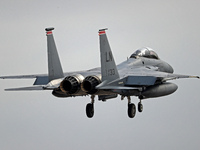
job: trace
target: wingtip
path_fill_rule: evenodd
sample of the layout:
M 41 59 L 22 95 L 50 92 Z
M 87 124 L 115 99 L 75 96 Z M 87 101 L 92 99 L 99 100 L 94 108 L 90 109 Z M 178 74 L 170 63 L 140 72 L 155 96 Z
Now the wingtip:
M 200 77 L 198 76 L 190 76 L 190 78 L 195 78 L 200 79 Z

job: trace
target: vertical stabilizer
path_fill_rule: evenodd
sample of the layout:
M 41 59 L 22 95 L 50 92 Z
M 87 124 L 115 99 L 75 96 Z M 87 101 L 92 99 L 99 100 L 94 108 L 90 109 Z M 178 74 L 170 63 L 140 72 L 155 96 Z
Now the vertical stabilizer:
M 108 41 L 105 30 L 107 29 L 102 29 L 100 30 L 99 31 L 100 45 L 101 61 L 101 69 L 102 81 L 105 81 L 110 82 L 119 78 L 119 74 L 117 69 L 113 55 Z
M 48 60 L 48 69 L 49 81 L 53 81 L 52 80 L 64 77 L 62 68 L 58 54 L 54 39 L 53 35 L 52 30 L 54 30 L 54 28 L 46 28 L 45 31 L 46 29 L 47 40 L 47 44 Z

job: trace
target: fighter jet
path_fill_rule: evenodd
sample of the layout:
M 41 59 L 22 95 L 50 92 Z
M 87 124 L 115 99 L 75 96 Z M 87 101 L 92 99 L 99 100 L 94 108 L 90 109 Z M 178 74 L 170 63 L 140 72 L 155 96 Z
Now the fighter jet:
M 122 100 L 126 97 L 128 101 L 128 115 L 130 118 L 134 118 L 136 113 L 136 108 L 135 104 L 131 102 L 131 96 L 135 96 L 139 98 L 138 108 L 139 113 L 143 111 L 142 100 L 149 98 L 154 98 L 168 95 L 173 93 L 177 90 L 178 86 L 175 84 L 167 81 L 176 79 L 185 78 L 199 78 L 199 76 L 183 75 L 177 74 L 173 74 L 174 70 L 169 64 L 160 59 L 156 53 L 153 49 L 146 47 L 137 50 L 126 60 L 118 65 L 116 65 L 106 34 L 107 29 L 103 29 L 99 30 L 100 50 L 101 67 L 83 71 L 70 72 L 64 73 L 62 68 L 56 46 L 53 35 L 54 28 L 46 28 L 47 43 L 48 61 L 48 74 L 25 75 L 15 76 L 1 76 L 0 79 L 12 79 L 33 78 L 37 78 L 32 86 L 28 87 L 5 89 L 7 91 L 34 90 L 51 90 L 53 95 L 57 97 L 70 97 L 83 96 L 90 95 L 92 101 L 86 105 L 86 114 L 88 118 L 92 118 L 94 115 L 94 108 L 95 96 L 98 96 L 98 100 L 103 101 L 110 99 L 115 98 L 120 95 Z

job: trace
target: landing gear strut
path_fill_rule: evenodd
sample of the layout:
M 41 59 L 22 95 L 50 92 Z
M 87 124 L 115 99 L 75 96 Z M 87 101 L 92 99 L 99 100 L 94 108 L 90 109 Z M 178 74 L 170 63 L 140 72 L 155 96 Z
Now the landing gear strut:
M 92 118 L 94 115 L 94 97 L 96 96 L 92 95 L 91 98 L 91 103 L 88 103 L 86 106 L 86 114 L 88 118 Z

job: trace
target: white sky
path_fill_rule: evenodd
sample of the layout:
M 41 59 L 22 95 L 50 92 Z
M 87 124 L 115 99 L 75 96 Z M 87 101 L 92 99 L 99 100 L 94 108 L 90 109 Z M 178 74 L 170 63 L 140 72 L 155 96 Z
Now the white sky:
M 146 46 L 153 48 L 158 54 L 160 58 L 166 61 L 173 66 L 176 73 L 200 75 L 199 67 L 200 65 L 199 57 L 200 41 L 200 24 L 199 11 L 200 1 L 196 0 L 190 1 L 182 0 L 170 1 L 148 0 L 123 0 L 115 1 L 95 0 L 91 1 L 69 0 L 44 1 L 38 0 L 20 0 L 16 1 L 8 0 L 2 0 L 0 3 L 0 48 L 1 52 L 0 59 L 0 75 L 11 75 L 45 73 L 47 72 L 46 37 L 44 29 L 51 26 L 55 27 L 54 36 L 60 56 L 64 71 L 71 71 L 89 69 L 100 66 L 99 49 L 98 29 L 108 27 L 107 35 L 109 39 L 116 62 L 120 63 L 133 53 L 137 49 L 141 47 Z M 146 100 L 143 101 L 144 109 L 143 113 L 138 113 L 134 119 L 127 118 L 127 100 L 121 101 L 120 97 L 106 102 L 95 101 L 95 115 L 93 119 L 88 119 L 85 114 L 85 105 L 91 101 L 89 97 L 68 98 L 60 99 L 52 96 L 50 92 L 4 92 L 3 88 L 26 86 L 30 85 L 35 81 L 31 80 L 0 80 L 0 150 L 20 150 L 24 149 L 35 150 L 43 150 L 68 149 L 72 150 L 81 149 L 109 150 L 134 149 L 146 150 L 152 149 L 157 150 L 180 149 L 184 150 L 200 148 L 199 137 L 200 139 L 200 125 L 199 116 L 200 112 L 199 89 L 199 81 L 194 79 L 184 79 L 173 81 L 180 87 L 175 93 L 165 97 Z M 138 103 L 137 98 L 132 97 L 133 102 Z

